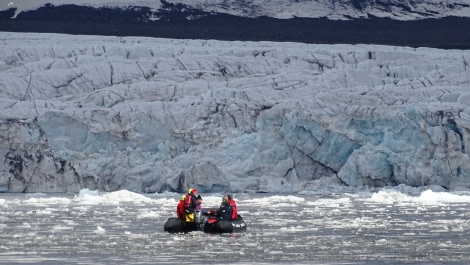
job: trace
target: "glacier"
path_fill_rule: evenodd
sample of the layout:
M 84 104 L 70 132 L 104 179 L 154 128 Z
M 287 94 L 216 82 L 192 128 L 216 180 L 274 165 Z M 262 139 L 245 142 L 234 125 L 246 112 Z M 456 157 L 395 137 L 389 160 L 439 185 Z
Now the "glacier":
M 267 42 L 162 39 L 139 37 L 116 37 L 0 32 L 0 168 L 0 190 L 7 192 L 75 192 L 85 189 L 108 191 L 125 190 L 148 193 L 165 191 L 180 192 L 192 186 L 203 192 L 304 192 L 332 186 L 351 188 L 366 188 L 404 185 L 445 190 L 469 190 L 470 183 L 470 51 L 369 45 L 337 45 Z

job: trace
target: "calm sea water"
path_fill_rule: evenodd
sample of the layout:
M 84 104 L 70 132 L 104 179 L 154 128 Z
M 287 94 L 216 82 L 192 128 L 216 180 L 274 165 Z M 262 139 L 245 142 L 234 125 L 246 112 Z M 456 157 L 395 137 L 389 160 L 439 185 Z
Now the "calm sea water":
M 238 195 L 238 207 L 248 226 L 246 234 L 214 235 L 197 232 L 186 234 L 169 234 L 163 231 L 163 225 L 167 218 L 173 216 L 176 203 L 175 195 L 141 196 L 149 200 L 130 199 L 125 196 L 108 196 L 101 195 L 86 199 L 66 194 L 33 195 L 17 194 L 1 194 L 0 199 L 0 264 L 217 264 L 453 264 L 470 264 L 470 202 L 429 202 L 416 200 L 405 195 L 389 194 L 381 199 L 353 194 L 313 195 L 306 196 L 294 195 L 275 196 L 266 194 Z M 206 196 L 208 202 L 214 206 L 217 197 Z

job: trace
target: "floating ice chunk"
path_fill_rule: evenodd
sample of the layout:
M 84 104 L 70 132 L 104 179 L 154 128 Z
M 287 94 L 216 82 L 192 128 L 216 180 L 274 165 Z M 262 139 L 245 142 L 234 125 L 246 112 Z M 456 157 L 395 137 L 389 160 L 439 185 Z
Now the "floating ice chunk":
M 116 204 L 120 202 L 131 202 L 135 203 L 146 202 L 153 202 L 152 199 L 141 194 L 136 193 L 125 190 L 123 190 L 107 193 L 109 192 L 101 192 L 97 190 L 82 189 L 78 195 L 73 200 L 79 201 L 86 204 L 90 204 L 107 203 Z
M 466 203 L 470 202 L 470 195 L 461 195 L 445 192 L 434 192 L 431 190 L 425 190 L 421 195 L 418 200 L 420 201 L 432 203 Z
M 99 234 L 104 235 L 106 231 L 105 230 L 105 229 L 100 226 L 97 226 L 97 229 L 93 231 L 95 234 Z

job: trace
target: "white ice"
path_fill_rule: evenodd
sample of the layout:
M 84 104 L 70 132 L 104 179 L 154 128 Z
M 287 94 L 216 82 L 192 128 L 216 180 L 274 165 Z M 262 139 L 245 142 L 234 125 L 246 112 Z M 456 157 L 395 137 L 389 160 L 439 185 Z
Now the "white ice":
M 243 205 L 257 206 L 260 209 L 265 209 L 274 210 L 278 207 L 292 206 L 293 207 L 307 203 L 311 206 L 331 207 L 333 209 L 341 210 L 341 205 L 349 204 L 352 199 L 359 198 L 366 202 L 373 203 L 386 204 L 407 203 L 411 202 L 416 205 L 420 205 L 424 207 L 449 205 L 465 203 L 470 203 L 470 192 L 435 192 L 429 189 L 423 190 L 420 188 L 415 188 L 404 191 L 399 187 L 397 188 L 385 188 L 374 191 L 364 191 L 358 190 L 351 193 L 341 193 L 340 189 L 337 194 L 343 194 L 338 198 L 336 197 L 321 199 L 312 202 L 306 200 L 305 195 L 260 195 L 252 196 L 245 194 L 235 194 L 234 200 L 240 205 L 240 210 L 243 211 Z M 0 199 L 0 208 L 6 208 L 10 205 L 23 205 L 41 208 L 45 208 L 34 212 L 37 214 L 46 214 L 57 209 L 46 208 L 51 205 L 58 205 L 62 207 L 74 207 L 74 209 L 79 209 L 85 205 L 101 205 L 105 204 L 116 205 L 123 203 L 138 205 L 144 203 L 147 205 L 155 205 L 158 209 L 165 208 L 170 208 L 176 210 L 176 206 L 182 194 L 177 193 L 151 194 L 144 195 L 125 190 L 110 192 L 103 192 L 96 190 L 83 189 L 72 198 L 64 198 L 68 196 L 50 194 L 45 198 L 33 199 L 26 196 L 22 199 L 8 200 L 10 199 Z M 203 194 L 202 195 L 204 207 L 212 208 L 217 207 L 221 201 L 223 194 Z M 168 212 L 169 217 L 177 215 L 172 212 Z

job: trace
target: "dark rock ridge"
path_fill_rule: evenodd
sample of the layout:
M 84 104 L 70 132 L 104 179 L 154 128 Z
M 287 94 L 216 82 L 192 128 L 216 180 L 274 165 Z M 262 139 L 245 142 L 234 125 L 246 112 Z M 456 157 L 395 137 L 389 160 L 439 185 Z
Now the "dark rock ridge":
M 115 8 L 107 7 L 97 8 L 73 5 L 54 6 L 50 4 L 33 11 L 22 12 L 14 18 L 16 9 L 11 9 L 0 12 L 0 31 L 17 32 L 39 32 L 115 36 L 143 36 L 165 38 L 188 39 L 206 39 L 252 41 L 272 41 L 329 44 L 335 43 L 354 44 L 360 43 L 418 47 L 430 47 L 452 49 L 470 49 L 470 18 L 457 17 L 433 18 L 409 21 L 402 21 L 385 18 L 371 17 L 362 19 L 340 20 L 332 20 L 325 18 L 303 18 L 279 19 L 268 17 L 258 17 L 254 18 L 242 17 L 227 14 L 206 12 L 184 6 L 180 4 L 170 4 L 163 1 L 163 7 L 156 11 L 146 7 L 130 6 L 126 8 Z M 364 3 L 356 1 L 359 9 Z

